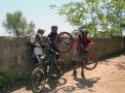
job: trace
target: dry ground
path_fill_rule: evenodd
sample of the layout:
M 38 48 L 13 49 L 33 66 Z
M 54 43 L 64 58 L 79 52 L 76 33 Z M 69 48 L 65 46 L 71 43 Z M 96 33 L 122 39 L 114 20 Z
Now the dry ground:
M 82 79 L 80 75 L 80 73 L 81 69 L 79 68 L 77 69 L 78 73 L 78 74 L 77 78 L 73 78 L 72 73 L 72 71 L 70 71 L 64 74 L 58 81 L 56 80 L 52 80 L 52 83 L 50 85 L 51 89 L 49 90 L 51 91 L 46 93 L 125 93 L 125 56 L 124 54 L 113 58 L 112 58 L 102 61 L 100 61 L 96 69 L 89 71 L 85 70 L 85 73 L 86 79 Z M 31 88 L 28 89 L 27 86 L 29 85 L 25 84 L 27 85 L 24 84 L 24 86 L 21 86 L 17 88 L 15 88 L 7 92 L 8 93 L 32 93 Z

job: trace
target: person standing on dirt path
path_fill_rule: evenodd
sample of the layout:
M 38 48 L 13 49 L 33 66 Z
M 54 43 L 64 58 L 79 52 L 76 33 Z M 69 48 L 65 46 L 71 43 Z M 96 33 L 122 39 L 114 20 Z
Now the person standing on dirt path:
M 76 48 L 74 53 L 73 54 L 73 59 L 72 57 L 73 63 L 73 76 L 77 77 L 75 76 L 77 76 L 76 65 L 77 62 L 80 62 L 81 68 L 82 69 L 81 74 L 82 78 L 85 78 L 84 73 L 83 59 L 82 58 L 80 53 L 81 53 L 80 51 L 84 52 L 82 53 L 86 52 L 87 52 L 87 48 L 89 44 L 93 44 L 92 40 L 91 39 L 87 37 L 88 33 L 89 32 L 85 29 L 78 29 L 82 31 L 79 31 L 83 33 L 79 34 L 76 34 Z

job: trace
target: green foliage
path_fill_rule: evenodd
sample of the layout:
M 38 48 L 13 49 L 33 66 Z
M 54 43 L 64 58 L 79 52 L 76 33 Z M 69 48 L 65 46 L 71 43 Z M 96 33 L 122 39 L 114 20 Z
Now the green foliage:
M 10 79 L 9 75 L 8 75 L 4 72 L 0 72 L 0 89 L 6 87 L 7 87 L 7 85 L 11 83 L 11 79 Z
M 6 15 L 6 19 L 3 23 L 3 25 L 7 30 L 10 34 L 11 33 L 16 36 L 20 36 L 29 35 L 33 33 L 34 32 L 34 28 L 35 26 L 33 22 L 30 22 L 29 25 L 24 17 L 23 17 L 21 12 L 19 11 L 17 11 L 13 13 L 7 13 Z
M 85 4 L 83 3 L 76 2 L 78 3 L 69 2 L 71 3 L 65 4 L 61 7 L 59 9 L 59 14 L 61 15 L 65 15 L 67 17 L 67 21 L 71 23 L 72 25 L 77 26 L 81 25 L 86 18 L 85 14 L 86 14 L 87 11 L 85 10 L 83 6 Z
M 65 61 L 66 67 L 67 70 L 71 70 L 73 67 L 73 62 L 71 61 Z
M 122 36 L 122 33 L 125 28 L 125 0 L 119 0 L 121 1 L 115 0 L 82 0 L 84 1 L 76 2 L 70 2 L 59 7 L 53 5 L 53 7 L 57 9 L 58 13 L 62 16 L 65 16 L 67 21 L 73 26 L 76 27 L 84 27 L 88 29 L 89 29 L 90 33 L 89 31 L 90 36 L 94 36 L 96 37 L 101 35 L 102 36 L 104 35 L 101 33 L 107 33 L 103 36 L 107 35 L 107 37 L 116 36 Z M 99 31 L 102 30 L 102 32 Z

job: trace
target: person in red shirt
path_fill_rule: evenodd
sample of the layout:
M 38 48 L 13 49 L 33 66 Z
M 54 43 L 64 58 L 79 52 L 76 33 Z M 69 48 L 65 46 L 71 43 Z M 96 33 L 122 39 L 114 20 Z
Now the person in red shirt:
M 86 30 L 82 30 L 80 34 L 76 34 L 76 45 L 75 52 L 73 54 L 73 60 L 72 58 L 73 62 L 73 74 L 76 78 L 77 73 L 76 68 L 76 62 L 79 61 L 81 65 L 82 70 L 81 73 L 82 78 L 85 78 L 84 73 L 83 63 L 82 60 L 83 62 L 81 55 L 80 56 L 80 51 L 85 52 L 87 52 L 87 49 L 88 45 L 93 44 L 93 43 L 91 39 L 87 37 L 88 33 L 88 31 Z

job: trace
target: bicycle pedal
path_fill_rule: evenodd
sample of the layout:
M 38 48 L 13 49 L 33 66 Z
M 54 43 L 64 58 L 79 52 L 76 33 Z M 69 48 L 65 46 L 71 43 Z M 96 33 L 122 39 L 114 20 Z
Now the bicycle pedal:
M 59 76 L 56 74 L 52 74 L 53 79 L 54 78 L 57 78 Z

